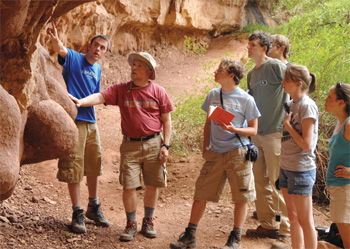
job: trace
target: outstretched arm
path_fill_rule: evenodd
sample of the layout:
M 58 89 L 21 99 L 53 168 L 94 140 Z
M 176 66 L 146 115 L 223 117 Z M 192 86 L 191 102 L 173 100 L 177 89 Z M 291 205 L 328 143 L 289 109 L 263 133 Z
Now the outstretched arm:
M 47 32 L 51 38 L 53 48 L 55 52 L 59 54 L 64 59 L 68 52 L 67 50 L 60 39 L 59 40 L 57 29 L 54 22 L 51 22 L 52 27 L 47 29 Z
M 78 99 L 70 94 L 69 95 L 69 96 L 76 105 L 76 107 L 86 107 L 95 105 L 104 103 L 106 101 L 101 93 L 96 93 L 94 94 L 93 94 L 81 99 Z

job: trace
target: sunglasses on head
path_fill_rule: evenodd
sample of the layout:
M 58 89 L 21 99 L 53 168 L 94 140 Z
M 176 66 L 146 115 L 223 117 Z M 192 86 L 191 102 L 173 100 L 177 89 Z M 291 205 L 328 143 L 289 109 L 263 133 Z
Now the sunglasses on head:
M 345 101 L 347 101 L 347 97 L 344 91 L 343 90 L 342 85 L 344 84 L 341 82 L 337 82 L 339 83 L 336 83 L 335 89 L 336 91 L 337 99 L 341 99 Z

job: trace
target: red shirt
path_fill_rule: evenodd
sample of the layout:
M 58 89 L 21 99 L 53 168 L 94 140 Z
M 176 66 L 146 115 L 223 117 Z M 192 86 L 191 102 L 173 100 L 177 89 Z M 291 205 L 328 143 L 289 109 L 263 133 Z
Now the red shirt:
M 162 127 L 161 114 L 171 112 L 173 107 L 167 94 L 164 88 L 156 84 L 151 82 L 145 87 L 137 89 L 130 87 L 134 84 L 131 82 L 123 83 L 115 84 L 109 87 L 101 93 L 104 98 L 106 105 L 118 105 L 120 109 L 122 134 L 131 137 L 141 137 L 153 134 L 162 131 Z

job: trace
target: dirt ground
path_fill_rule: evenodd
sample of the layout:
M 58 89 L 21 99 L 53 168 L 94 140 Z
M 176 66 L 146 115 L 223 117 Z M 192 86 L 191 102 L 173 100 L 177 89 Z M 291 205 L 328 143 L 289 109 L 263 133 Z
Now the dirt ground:
M 161 190 L 157 208 L 155 224 L 158 231 L 158 237 L 154 239 L 148 239 L 138 234 L 134 241 L 127 243 L 118 241 L 118 234 L 122 232 L 125 225 L 125 216 L 121 196 L 123 187 L 118 183 L 119 163 L 119 146 L 121 141 L 120 120 L 118 107 L 97 106 L 97 113 L 103 151 L 103 162 L 104 172 L 99 181 L 99 194 L 104 212 L 112 224 L 109 228 L 98 228 L 91 223 L 87 223 L 88 234 L 77 235 L 70 232 L 68 227 L 71 219 L 71 205 L 66 185 L 56 180 L 57 160 L 48 161 L 33 165 L 26 165 L 21 168 L 21 176 L 14 193 L 12 197 L 0 204 L 0 248 L 43 248 L 47 249 L 60 248 L 95 248 L 162 249 L 169 248 L 169 243 L 175 241 L 188 223 L 195 181 L 199 173 L 203 160 L 199 154 L 192 154 L 186 162 L 172 162 L 168 164 L 168 187 Z M 197 56 L 172 49 L 164 50 L 157 53 L 157 59 L 161 62 L 157 72 L 157 82 L 166 88 L 174 102 L 178 101 L 177 97 L 200 89 L 208 84 L 201 80 L 208 76 L 208 72 L 203 69 L 203 65 L 214 65 L 210 70 L 214 71 L 215 67 L 222 56 L 229 54 L 236 59 L 246 56 L 245 41 L 236 41 L 229 38 L 220 38 L 212 42 L 205 56 Z M 232 215 L 233 209 L 228 188 L 226 188 L 219 204 L 209 203 L 205 215 L 198 227 L 198 249 L 208 249 L 221 248 L 225 243 L 232 226 Z M 128 70 L 126 66 L 121 69 L 117 66 L 127 61 L 125 57 L 121 62 L 114 59 L 110 54 L 105 76 L 104 88 L 115 80 L 113 74 L 120 73 L 119 79 L 128 79 Z M 241 248 L 270 248 L 274 241 L 270 239 L 248 239 L 244 235 Z M 325 208 L 315 207 L 314 212 L 317 225 L 326 226 L 330 224 L 328 212 Z M 140 202 L 138 206 L 137 215 L 138 224 L 140 229 L 143 212 L 142 199 L 144 192 L 139 190 Z M 250 217 L 255 207 L 251 203 L 249 217 L 243 229 L 256 227 L 259 223 Z M 85 209 L 87 205 L 87 189 L 84 181 L 81 185 L 82 204 Z

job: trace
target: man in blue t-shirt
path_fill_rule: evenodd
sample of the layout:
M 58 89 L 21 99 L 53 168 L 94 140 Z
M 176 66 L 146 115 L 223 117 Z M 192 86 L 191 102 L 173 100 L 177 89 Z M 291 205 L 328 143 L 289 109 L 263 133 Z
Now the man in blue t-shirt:
M 67 182 L 73 210 L 71 230 L 76 233 L 85 233 L 86 229 L 84 219 L 85 215 L 88 218 L 95 221 L 96 225 L 107 227 L 110 224 L 101 211 L 99 199 L 97 195 L 97 190 L 98 176 L 101 175 L 101 151 L 100 140 L 96 122 L 94 107 L 83 107 L 78 109 L 78 113 L 75 122 L 79 131 L 79 140 L 72 154 L 67 158 L 60 158 L 58 165 L 59 169 L 57 175 L 58 181 Z M 79 99 L 100 91 L 101 66 L 96 62 L 104 56 L 109 46 L 109 41 L 107 37 L 103 35 L 98 35 L 92 38 L 86 54 L 82 54 L 70 49 L 67 49 L 60 40 L 54 23 L 52 23 L 52 28 L 48 29 L 48 33 L 51 37 L 54 51 L 58 53 L 58 61 L 63 67 L 63 75 L 68 91 L 70 95 Z M 81 207 L 80 202 L 80 183 L 84 175 L 87 177 L 87 181 L 89 196 L 89 202 L 86 214 L 84 215 L 84 211 Z

